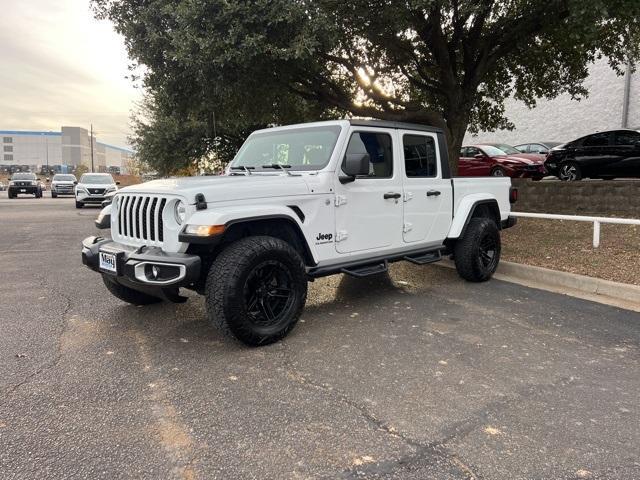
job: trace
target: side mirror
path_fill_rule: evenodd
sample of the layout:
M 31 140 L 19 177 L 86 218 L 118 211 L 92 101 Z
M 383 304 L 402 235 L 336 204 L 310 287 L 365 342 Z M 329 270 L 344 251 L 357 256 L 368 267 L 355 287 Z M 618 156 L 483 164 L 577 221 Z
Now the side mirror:
M 76 185 L 78 184 L 78 181 L 74 181 L 73 184 Z
M 484 159 L 486 156 L 483 154 L 482 153 L 474 155 L 474 158 L 479 159 Z
M 370 158 L 369 154 L 346 154 L 342 164 L 342 170 L 346 176 L 340 176 L 340 183 L 346 183 L 353 182 L 357 176 L 369 174 L 369 170 Z
M 116 185 L 120 185 L 120 181 L 116 181 L 115 183 Z

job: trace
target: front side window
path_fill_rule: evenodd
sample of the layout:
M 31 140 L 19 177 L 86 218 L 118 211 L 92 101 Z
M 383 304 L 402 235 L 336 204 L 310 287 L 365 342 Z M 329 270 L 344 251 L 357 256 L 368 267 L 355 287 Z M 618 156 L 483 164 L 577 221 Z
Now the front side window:
M 366 132 L 353 132 L 347 148 L 346 154 L 368 154 L 370 159 L 369 170 L 369 178 L 388 178 L 392 176 L 393 170 L 392 140 L 390 135 L 382 133 Z
M 600 133 L 589 136 L 585 138 L 583 142 L 583 146 L 607 146 L 609 143 L 609 136 L 610 136 L 608 132 L 603 132 L 605 133 Z
M 268 131 L 250 136 L 239 151 L 231 165 L 236 168 L 245 167 L 257 170 L 273 169 L 273 165 L 281 165 L 290 170 L 305 171 L 320 170 L 328 164 L 341 130 L 340 126 L 323 126 L 321 127 L 310 127 L 277 131 Z
M 527 153 L 529 149 L 529 145 L 527 143 L 526 145 L 522 145 L 514 147 L 520 152 L 523 153 Z
M 437 174 L 437 164 L 435 144 L 434 138 L 430 136 L 408 135 L 403 135 L 403 143 L 406 177 L 435 177 Z

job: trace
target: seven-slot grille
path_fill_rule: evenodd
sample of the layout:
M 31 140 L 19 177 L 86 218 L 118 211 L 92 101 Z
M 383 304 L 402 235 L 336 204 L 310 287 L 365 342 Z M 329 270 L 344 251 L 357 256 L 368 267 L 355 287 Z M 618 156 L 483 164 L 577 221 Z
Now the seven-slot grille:
M 137 243 L 144 243 L 150 245 L 161 245 L 163 241 L 163 223 L 162 216 L 167 200 L 166 198 L 141 195 L 120 195 L 117 226 L 118 233 L 123 239 L 133 240 Z

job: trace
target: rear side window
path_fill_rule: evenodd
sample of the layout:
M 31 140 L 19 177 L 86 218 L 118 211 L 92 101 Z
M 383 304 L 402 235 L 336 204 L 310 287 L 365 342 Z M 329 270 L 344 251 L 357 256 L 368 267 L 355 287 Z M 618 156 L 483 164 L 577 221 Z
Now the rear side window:
M 620 131 L 615 133 L 615 142 L 614 140 L 615 145 L 640 145 L 640 133 L 632 131 Z
M 381 133 L 367 132 L 353 132 L 347 148 L 346 154 L 369 154 L 370 159 L 369 172 L 368 178 L 388 178 L 392 176 L 393 170 L 392 140 L 390 135 Z
M 435 177 L 437 174 L 437 164 L 435 144 L 434 138 L 429 136 L 409 135 L 403 135 L 403 145 L 406 177 Z
M 607 131 L 602 133 L 594 134 L 589 136 L 585 138 L 583 142 L 583 146 L 589 147 L 590 146 L 604 146 L 609 145 L 609 137 L 610 135 Z

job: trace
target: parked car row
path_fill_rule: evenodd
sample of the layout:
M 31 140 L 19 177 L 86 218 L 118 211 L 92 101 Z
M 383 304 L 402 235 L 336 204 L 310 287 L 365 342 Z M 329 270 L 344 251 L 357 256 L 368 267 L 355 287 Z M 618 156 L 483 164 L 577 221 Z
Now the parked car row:
M 578 181 L 584 178 L 606 179 L 640 177 L 640 132 L 633 130 L 613 130 L 591 134 L 566 143 L 554 142 L 534 142 L 521 144 L 514 147 L 506 144 L 491 143 L 468 145 L 463 146 L 460 151 L 459 176 L 508 176 L 514 178 L 531 178 L 538 181 L 546 176 L 555 176 L 564 181 Z
M 82 175 L 79 182 L 73 174 L 56 174 L 51 181 L 51 195 L 53 199 L 63 195 L 75 196 L 75 208 L 81 208 L 86 204 L 95 204 L 99 205 L 111 194 L 117 191 L 119 182 L 115 181 L 110 173 L 87 173 Z M 43 193 L 46 189 L 46 184 L 38 180 L 35 174 L 30 172 L 18 172 L 13 174 L 9 180 L 8 191 L 8 196 L 11 200 L 21 194 L 33 195 L 37 198 L 41 198 Z

